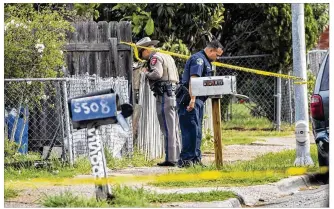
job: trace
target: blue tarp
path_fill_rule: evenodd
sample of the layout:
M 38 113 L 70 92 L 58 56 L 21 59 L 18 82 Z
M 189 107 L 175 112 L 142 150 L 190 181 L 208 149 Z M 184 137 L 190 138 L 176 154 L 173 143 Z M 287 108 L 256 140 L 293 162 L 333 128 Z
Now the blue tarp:
M 23 154 L 26 154 L 28 151 L 28 108 L 23 108 L 23 106 L 20 110 L 19 117 L 17 122 L 16 129 L 14 134 L 14 138 L 15 142 L 19 144 L 20 142 L 20 135 L 23 128 L 22 140 L 21 141 L 21 145 L 18 151 Z M 9 138 L 10 140 L 17 116 L 17 112 L 12 110 L 5 119 L 5 123 L 7 124 L 8 130 L 8 140 Z M 27 119 L 25 123 L 24 122 L 24 114 Z

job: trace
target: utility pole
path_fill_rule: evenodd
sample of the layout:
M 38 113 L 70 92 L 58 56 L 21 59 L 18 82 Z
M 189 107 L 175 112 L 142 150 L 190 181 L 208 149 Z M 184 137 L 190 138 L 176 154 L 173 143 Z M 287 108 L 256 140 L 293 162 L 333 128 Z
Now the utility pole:
M 314 164 L 310 156 L 309 122 L 308 110 L 307 93 L 307 84 L 294 84 L 295 94 L 295 118 L 296 124 L 295 128 L 296 140 L 296 158 L 294 164 L 297 166 L 301 166 L 312 165 Z M 292 17 L 292 32 L 293 54 L 293 70 L 295 76 L 303 78 L 304 81 L 307 81 L 306 62 L 305 34 L 304 17 L 304 4 L 300 3 L 291 3 Z

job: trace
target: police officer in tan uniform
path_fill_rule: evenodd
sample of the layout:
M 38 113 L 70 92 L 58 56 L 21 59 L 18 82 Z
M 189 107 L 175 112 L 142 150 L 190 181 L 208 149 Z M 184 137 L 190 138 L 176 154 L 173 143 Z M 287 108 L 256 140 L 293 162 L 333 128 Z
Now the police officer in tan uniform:
M 170 55 L 164 54 L 147 49 L 138 48 L 140 57 L 148 61 L 148 68 L 143 70 L 150 84 L 151 90 L 153 91 L 156 98 L 156 104 L 157 114 L 161 130 L 163 133 L 165 140 L 165 161 L 161 163 L 158 163 L 158 166 L 176 166 L 181 148 L 180 148 L 178 120 L 176 109 L 176 98 L 175 96 L 176 84 L 179 80 L 178 71 L 173 58 Z M 136 43 L 137 46 L 153 47 L 160 41 L 152 40 L 147 36 Z

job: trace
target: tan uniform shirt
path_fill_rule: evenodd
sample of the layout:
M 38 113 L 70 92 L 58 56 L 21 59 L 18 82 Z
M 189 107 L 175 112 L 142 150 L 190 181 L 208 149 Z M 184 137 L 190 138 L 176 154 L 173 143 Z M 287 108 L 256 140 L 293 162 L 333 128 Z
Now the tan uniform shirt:
M 178 82 L 179 81 L 178 77 L 178 71 L 173 58 L 169 55 L 158 52 L 154 53 L 149 61 L 150 71 L 146 73 L 146 75 L 150 81 L 155 81 L 153 82 L 160 81 L 170 81 L 174 83 Z

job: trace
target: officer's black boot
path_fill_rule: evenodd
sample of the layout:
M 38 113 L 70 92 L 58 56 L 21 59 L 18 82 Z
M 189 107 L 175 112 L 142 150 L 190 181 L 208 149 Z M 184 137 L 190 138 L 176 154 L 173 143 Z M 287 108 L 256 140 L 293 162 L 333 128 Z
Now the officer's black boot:
M 157 163 L 158 166 L 168 166 L 172 167 L 176 166 L 176 163 L 174 162 L 165 161 L 161 163 Z
M 187 168 L 193 166 L 193 162 L 190 160 L 185 160 L 179 159 L 178 163 L 177 164 L 179 168 Z

